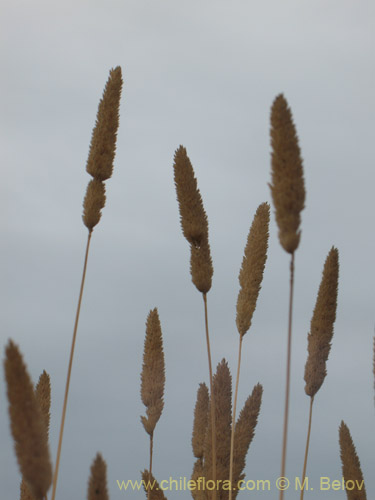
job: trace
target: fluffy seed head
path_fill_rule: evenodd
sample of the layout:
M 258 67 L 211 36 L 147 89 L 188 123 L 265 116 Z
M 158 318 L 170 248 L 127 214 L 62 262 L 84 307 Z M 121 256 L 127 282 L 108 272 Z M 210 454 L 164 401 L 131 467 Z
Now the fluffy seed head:
M 334 324 L 336 317 L 339 266 L 338 255 L 338 250 L 332 247 L 325 261 L 322 278 L 320 285 L 316 303 L 311 322 L 310 329 L 308 336 L 308 358 L 305 367 L 305 373 L 304 378 L 306 383 L 305 388 L 306 395 L 313 397 L 321 387 L 326 375 L 326 364 L 329 355 L 334 328 Z
M 207 293 L 211 287 L 213 271 L 208 234 L 208 222 L 201 196 L 190 160 L 184 147 L 180 146 L 175 152 L 174 161 L 174 177 L 179 208 L 181 225 L 184 236 L 191 245 L 191 256 L 190 265 L 192 280 L 197 289 L 203 293 Z
M 150 475 L 149 471 L 145 469 L 142 473 L 143 486 L 146 493 L 149 492 L 153 494 L 149 496 L 154 500 L 167 500 L 167 499 L 164 495 L 163 490 L 159 485 L 159 484 L 152 474 Z
M 257 300 L 261 286 L 267 255 L 268 244 L 269 210 L 269 206 L 266 202 L 258 207 L 251 226 L 248 237 L 241 268 L 239 275 L 240 289 L 237 302 L 237 312 L 236 321 L 238 332 L 242 336 L 247 332 L 251 325 L 252 317 L 256 307 Z
M 209 398 L 209 393 L 206 384 L 201 383 L 198 390 L 197 395 L 197 399 L 194 412 L 194 419 L 192 439 L 192 446 L 195 458 L 203 458 L 204 450 L 204 443 L 208 422 Z
M 10 340 L 6 347 L 6 357 L 4 362 L 11 428 L 17 458 L 21 473 L 35 500 L 43 500 L 50 486 L 52 479 L 52 469 L 49 451 L 47 429 L 43 415 L 35 395 L 34 388 L 18 347 Z
M 258 383 L 254 388 L 251 395 L 247 399 L 242 410 L 241 411 L 235 427 L 233 467 L 233 484 L 238 484 L 244 469 L 246 456 L 250 445 L 254 436 L 260 410 L 263 390 L 262 386 Z M 238 490 L 234 491 L 234 498 L 237 496 Z
M 342 465 L 342 472 L 345 482 L 349 481 L 353 481 L 354 489 L 346 489 L 347 499 L 350 500 L 367 500 L 364 481 L 359 459 L 349 429 L 342 420 L 339 430 L 339 435 L 340 453 Z
M 88 228 L 89 232 L 92 232 L 93 228 L 97 225 L 100 220 L 101 216 L 101 211 L 105 204 L 106 199 L 105 192 L 105 188 L 104 183 L 96 179 L 94 179 L 89 182 L 83 204 L 83 219 L 84 225 Z
M 164 394 L 165 376 L 165 368 L 163 346 L 161 327 L 157 309 L 151 310 L 148 316 L 146 326 L 146 335 L 144 344 L 143 365 L 141 376 L 141 396 L 143 404 L 147 407 L 147 417 L 140 417 L 145 429 L 148 434 L 152 435 L 155 427 L 161 415 L 164 404 L 163 398 Z
M 300 232 L 299 228 L 301 219 L 300 214 L 304 207 L 305 199 L 305 191 L 303 173 L 303 167 L 297 135 L 294 124 L 291 111 L 284 96 L 280 94 L 274 100 L 271 112 L 271 135 L 272 157 L 271 163 L 272 167 L 272 181 L 270 187 L 274 205 L 276 218 L 279 230 L 279 238 L 281 246 L 289 253 L 294 253 L 300 242 Z
M 91 467 L 89 480 L 88 487 L 87 500 L 109 500 L 107 485 L 106 469 L 107 469 L 106 463 L 103 459 L 100 453 L 98 453 L 95 458 L 93 462 Z
M 96 124 L 93 130 L 86 169 L 88 173 L 98 180 L 103 181 L 111 177 L 113 169 L 113 163 L 115 155 L 117 132 L 119 124 L 119 111 L 122 83 L 122 78 L 121 69 L 118 65 L 115 69 L 111 69 L 97 112 Z
M 229 476 L 230 447 L 231 431 L 232 407 L 231 401 L 232 399 L 232 381 L 227 362 L 224 359 L 218 364 L 216 372 L 213 378 L 213 387 L 215 403 L 216 446 L 216 478 L 223 481 L 228 480 Z M 206 435 L 204 455 L 205 459 L 204 467 L 206 479 L 212 479 L 212 442 L 211 417 L 209 420 Z M 218 498 L 223 494 L 219 487 Z M 213 498 L 209 493 L 208 499 Z M 212 413 L 209 408 L 209 415 Z

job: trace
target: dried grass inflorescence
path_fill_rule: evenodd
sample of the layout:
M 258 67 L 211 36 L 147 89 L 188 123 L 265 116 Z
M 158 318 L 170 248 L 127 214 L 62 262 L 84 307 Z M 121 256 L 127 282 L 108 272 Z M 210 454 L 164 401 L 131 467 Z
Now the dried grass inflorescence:
M 148 470 L 144 470 L 142 473 L 143 486 L 146 493 L 151 493 L 152 491 L 152 499 L 155 500 L 167 500 L 167 499 L 164 494 L 162 489 L 159 485 L 159 484 L 152 474 L 151 472 L 151 476 Z
M 236 321 L 238 332 L 242 336 L 248 331 L 251 325 L 252 317 L 256 307 L 257 300 L 261 286 L 267 255 L 269 231 L 268 233 L 270 208 L 268 203 L 263 203 L 258 208 L 254 217 L 248 236 L 241 268 L 239 275 L 240 289 L 237 301 L 237 312 Z
M 35 389 L 35 395 L 41 411 L 47 431 L 47 440 L 49 431 L 50 417 L 51 393 L 50 378 L 48 374 L 44 370 L 39 379 Z M 27 483 L 22 477 L 20 488 L 20 500 L 34 500 Z
M 49 453 L 47 427 L 45 422 L 45 418 L 36 397 L 33 385 L 18 348 L 13 342 L 9 341 L 6 347 L 5 370 L 11 427 L 17 458 L 22 476 L 35 500 L 43 500 L 52 482 L 52 467 Z
M 103 182 L 96 179 L 94 179 L 89 182 L 83 204 L 84 211 L 83 212 L 83 221 L 86 227 L 91 231 L 98 223 L 100 221 L 102 208 L 104 208 L 106 199 L 105 192 L 105 186 Z
M 301 219 L 300 212 L 304 209 L 305 197 L 305 191 L 303 173 L 303 166 L 298 139 L 291 112 L 285 97 L 281 94 L 274 99 L 271 112 L 271 135 L 272 157 L 271 163 L 272 167 L 272 181 L 270 185 L 279 232 L 280 243 L 287 252 L 293 254 L 299 244 L 301 233 L 299 229 Z
M 254 436 L 260 410 L 262 399 L 263 389 L 259 382 L 254 388 L 251 394 L 246 401 L 243 408 L 240 413 L 235 428 L 235 435 L 234 440 L 235 446 L 234 450 L 233 473 L 233 484 L 237 484 L 244 476 L 243 471 L 245 467 L 245 462 L 247 453 Z M 238 490 L 233 494 L 233 498 L 236 498 Z
M 191 246 L 191 262 L 190 260 L 192 280 L 197 289 L 203 293 L 207 293 L 211 288 L 213 269 L 210 251 L 208 232 L 208 222 L 201 196 L 190 160 L 184 147 L 180 146 L 175 152 L 174 161 L 174 178 L 179 206 L 181 226 L 184 235 Z
M 164 394 L 165 376 L 165 367 L 161 326 L 157 309 L 151 310 L 148 316 L 146 326 L 146 335 L 144 344 L 143 365 L 141 376 L 141 395 L 142 401 L 147 409 L 147 417 L 142 416 L 141 419 L 146 432 L 151 436 L 163 410 L 164 403 L 163 398 Z
M 90 475 L 89 479 L 88 486 L 87 500 L 109 500 L 107 485 L 107 481 L 106 472 L 107 468 L 106 463 L 102 457 L 100 453 L 98 453 L 95 458 L 92 464 L 90 471 Z
M 90 233 L 100 220 L 102 207 L 104 208 L 106 199 L 104 181 L 110 178 L 112 174 L 116 147 L 117 132 L 119 124 L 119 112 L 122 84 L 121 67 L 117 67 L 111 70 L 99 105 L 96 122 L 92 135 L 89 154 L 87 162 L 86 170 L 94 178 L 89 182 L 83 204 L 83 221 Z
M 93 129 L 86 171 L 96 179 L 103 181 L 111 177 L 113 169 L 113 162 L 115 157 L 117 132 L 119 124 L 119 112 L 122 84 L 122 78 L 121 69 L 119 66 L 111 70 L 98 109 L 95 128 Z
M 215 418 L 217 442 L 217 447 L 216 451 L 217 461 L 216 477 L 217 481 L 222 481 L 218 485 L 217 496 L 218 500 L 227 500 L 229 496 L 229 479 L 230 449 L 232 414 L 232 381 L 227 362 L 223 359 L 218 365 L 213 382 L 213 386 L 215 401 Z M 192 442 L 194 455 L 197 459 L 194 465 L 191 479 L 197 481 L 199 477 L 205 478 L 206 482 L 212 479 L 212 449 L 211 444 L 212 438 L 209 400 L 207 386 L 200 384 L 197 395 L 194 417 L 193 437 Z M 246 401 L 235 426 L 235 446 L 233 484 L 244 478 L 243 470 L 245 465 L 246 455 L 254 435 L 261 404 L 262 394 L 262 386 L 258 383 Z M 212 491 L 202 491 L 195 490 L 191 493 L 195 500 L 210 500 L 214 496 Z M 233 499 L 238 494 L 234 490 Z M 204 445 L 202 450 L 203 434 L 204 436 Z
M 350 500 L 367 500 L 366 491 L 362 472 L 359 459 L 349 429 L 346 424 L 342 420 L 339 430 L 339 435 L 340 453 L 342 464 L 342 471 L 345 482 L 350 481 L 354 482 L 354 489 L 346 489 L 347 499 Z
M 197 399 L 194 412 L 194 419 L 192 439 L 192 445 L 194 456 L 197 458 L 203 458 L 204 450 L 204 444 L 207 427 L 208 423 L 209 409 L 209 393 L 206 384 L 201 383 L 198 390 L 197 395 Z
M 336 316 L 339 268 L 338 251 L 336 248 L 332 247 L 325 261 L 322 278 L 312 319 L 308 336 L 308 358 L 305 367 L 305 373 L 304 378 L 306 383 L 305 388 L 306 395 L 313 397 L 321 387 L 326 375 L 326 364 L 330 350 Z

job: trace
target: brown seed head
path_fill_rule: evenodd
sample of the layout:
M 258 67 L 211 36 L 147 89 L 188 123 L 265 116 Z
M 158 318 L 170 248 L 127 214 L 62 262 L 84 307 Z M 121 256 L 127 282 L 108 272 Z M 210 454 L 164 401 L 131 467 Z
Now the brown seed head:
M 297 249 L 300 239 L 300 212 L 304 209 L 305 197 L 305 192 L 302 160 L 296 132 L 291 111 L 284 96 L 280 93 L 273 102 L 271 113 L 271 135 L 272 157 L 271 163 L 272 167 L 272 181 L 270 187 L 274 205 L 276 218 L 279 230 L 279 239 L 282 246 L 287 252 L 292 253 Z
M 46 495 L 52 480 L 52 469 L 49 452 L 47 430 L 41 409 L 36 398 L 33 385 L 18 348 L 13 342 L 9 341 L 6 347 L 5 372 L 12 435 L 15 443 L 15 450 L 21 473 L 35 500 L 42 500 Z
M 174 177 L 179 208 L 181 225 L 184 236 L 191 245 L 191 258 L 190 262 L 192 281 L 200 292 L 206 293 L 210 290 L 211 286 L 213 272 L 208 233 L 208 222 L 201 196 L 190 160 L 184 147 L 180 146 L 175 152 L 174 161 Z
M 256 307 L 257 300 L 261 286 L 265 264 L 267 257 L 268 242 L 269 212 L 270 209 L 268 203 L 263 203 L 258 208 L 254 217 L 249 233 L 239 276 L 240 287 L 237 303 L 237 311 L 236 322 L 239 334 L 242 336 L 247 332 L 250 327 L 253 314 Z
M 336 317 L 339 266 L 338 255 L 338 250 L 332 247 L 325 261 L 322 278 L 311 322 L 310 331 L 308 335 L 308 358 L 305 367 L 305 372 L 304 379 L 306 383 L 305 388 L 306 395 L 313 397 L 321 387 L 326 375 L 326 364 L 329 355 L 333 333 L 334 324 Z
M 157 309 L 151 310 L 148 316 L 146 326 L 146 335 L 144 344 L 143 365 L 141 376 L 141 395 L 142 401 L 147 409 L 147 417 L 141 417 L 141 420 L 147 433 L 151 435 L 161 415 L 164 404 L 163 398 L 164 394 L 165 376 L 165 368 L 163 346 L 161 327 Z
M 174 161 L 174 178 L 180 213 L 180 218 L 183 234 L 190 244 L 197 246 L 201 244 L 202 239 L 208 239 L 208 223 L 201 196 L 190 160 L 184 147 L 180 146 L 175 152 Z
M 210 290 L 212 283 L 213 268 L 208 241 L 209 240 L 203 239 L 199 247 L 197 246 L 191 245 L 190 250 L 191 250 L 190 269 L 193 283 L 201 293 L 206 294 Z
M 342 420 L 339 430 L 339 435 L 340 453 L 342 465 L 342 471 L 345 482 L 346 485 L 348 481 L 353 481 L 354 489 L 346 489 L 347 499 L 350 500 L 367 500 L 366 491 L 362 472 L 359 459 L 349 430 L 345 423 Z M 350 488 L 352 485 L 350 482 Z
M 233 484 L 238 484 L 243 472 L 245 465 L 245 461 L 248 450 L 254 436 L 260 410 L 263 390 L 262 386 L 258 383 L 254 388 L 251 395 L 247 399 L 243 408 L 240 413 L 235 427 L 234 446 L 233 471 Z M 234 498 L 237 496 L 238 490 L 234 492 Z
M 218 365 L 213 380 L 213 388 L 215 400 L 216 447 L 216 479 L 224 481 L 229 479 L 230 446 L 231 432 L 232 406 L 231 402 L 232 396 L 232 382 L 230 373 L 227 362 L 223 359 Z M 204 455 L 205 459 L 204 467 L 206 479 L 212 479 L 212 446 L 211 417 L 209 419 L 206 436 Z M 223 493 L 222 488 L 219 488 L 218 499 Z M 213 498 L 209 493 L 208 498 Z
M 51 392 L 50 377 L 45 370 L 39 378 L 35 391 L 36 398 L 39 404 L 44 420 L 47 430 L 47 436 L 48 436 L 50 421 Z
M 90 233 L 100 220 L 101 216 L 101 211 L 105 204 L 106 199 L 105 192 L 105 188 L 104 183 L 96 179 L 94 179 L 89 182 L 83 204 L 83 219 L 84 225 L 88 228 Z
M 103 459 L 100 453 L 98 453 L 95 458 L 93 462 L 91 467 L 89 480 L 88 487 L 87 500 L 109 500 L 107 485 L 107 481 L 106 472 L 107 468 L 106 463 Z
M 152 491 L 152 499 L 155 500 L 167 500 L 167 499 L 164 495 L 162 488 L 160 488 L 159 484 L 152 474 L 150 475 L 148 470 L 144 470 L 142 473 L 143 486 L 146 493 L 150 490 L 151 493 Z
M 119 124 L 119 111 L 122 83 L 122 78 L 121 69 L 118 65 L 115 69 L 111 69 L 97 112 L 96 124 L 93 130 L 86 169 L 88 173 L 98 180 L 103 181 L 111 177 L 113 169 L 113 163 L 115 155 L 117 132 Z
M 197 399 L 194 412 L 194 419 L 192 439 L 192 445 L 194 456 L 197 458 L 203 458 L 204 450 L 204 443 L 208 422 L 209 397 L 209 393 L 206 384 L 201 383 L 198 390 L 197 395 Z

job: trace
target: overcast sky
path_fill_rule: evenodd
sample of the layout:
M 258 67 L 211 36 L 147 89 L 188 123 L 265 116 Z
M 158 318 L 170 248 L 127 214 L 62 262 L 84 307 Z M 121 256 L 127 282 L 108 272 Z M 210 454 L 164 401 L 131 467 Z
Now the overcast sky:
M 35 383 L 44 368 L 52 378 L 51 455 L 55 459 L 67 365 L 87 232 L 81 221 L 82 202 L 89 176 L 84 169 L 99 100 L 111 67 L 122 66 L 124 82 L 114 175 L 107 183 L 107 204 L 93 236 L 72 376 L 57 498 L 85 498 L 90 465 L 98 450 L 108 463 L 108 482 L 111 500 L 123 498 L 115 480 L 138 479 L 148 463 L 148 438 L 141 424 L 140 378 L 146 317 L 150 309 L 158 307 L 163 331 L 166 367 L 165 408 L 155 431 L 154 474 L 159 479 L 190 477 L 194 461 L 190 443 L 195 399 L 199 382 L 208 381 L 202 298 L 190 281 L 188 244 L 182 236 L 173 180 L 173 154 L 180 143 L 185 146 L 193 164 L 209 221 L 214 273 L 208 304 L 214 366 L 224 357 L 235 374 L 238 342 L 235 318 L 239 271 L 247 235 L 257 205 L 269 200 L 270 164 L 269 115 L 273 98 L 282 91 L 292 108 L 304 160 L 307 197 L 302 219 L 302 241 L 297 251 L 290 421 L 287 474 L 291 481 L 302 472 L 309 400 L 305 394 L 303 377 L 309 326 L 326 255 L 333 244 L 340 250 L 340 277 L 337 319 L 326 379 L 315 400 L 308 473 L 315 489 L 304 497 L 310 500 L 345 498 L 345 492 L 319 492 L 319 477 L 341 478 L 337 427 L 342 419 L 349 425 L 360 458 L 369 497 L 374 493 L 374 397 L 372 371 L 372 339 L 374 331 L 375 180 L 374 167 L 374 2 L 367 0 L 187 0 L 67 0 L 63 2 L 7 0 L 1 8 L 1 175 L 1 348 L 12 338 L 20 347 Z M 245 470 L 247 478 L 271 480 L 272 491 L 253 493 L 253 498 L 276 498 L 274 483 L 280 471 L 288 295 L 288 255 L 280 248 L 272 209 L 269 252 L 262 288 L 252 326 L 244 341 L 239 396 L 240 408 L 258 380 L 265 387 L 260 418 Z M 1 374 L 0 435 L 0 480 L 3 500 L 18 499 L 19 474 L 9 430 L 5 389 Z M 168 498 L 191 498 L 188 492 L 165 493 Z M 299 499 L 298 492 L 290 490 L 287 499 Z M 144 498 L 144 493 L 127 493 L 132 498 Z

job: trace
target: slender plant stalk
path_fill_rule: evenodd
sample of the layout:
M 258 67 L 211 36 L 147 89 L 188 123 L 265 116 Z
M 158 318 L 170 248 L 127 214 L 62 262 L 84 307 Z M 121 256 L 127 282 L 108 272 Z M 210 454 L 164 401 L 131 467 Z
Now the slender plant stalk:
M 55 500 L 56 490 L 58 477 L 60 458 L 66 413 L 66 412 L 72 367 L 75 345 L 81 305 L 86 273 L 92 231 L 89 231 L 86 248 L 82 277 L 79 296 L 73 332 L 67 377 L 65 391 L 62 414 L 60 429 L 57 452 L 55 467 L 53 478 L 53 486 L 51 500 Z
M 229 495 L 229 500 L 232 500 L 232 495 L 233 487 L 232 483 L 233 479 L 233 470 L 234 448 L 235 422 L 236 414 L 236 409 L 238 393 L 239 380 L 240 374 L 241 356 L 243 335 L 239 335 L 239 344 L 238 359 L 236 380 L 234 400 L 232 418 L 231 434 L 230 457 L 230 461 L 229 482 L 230 486 Z
M 305 481 L 307 463 L 309 447 L 310 437 L 311 432 L 312 414 L 313 405 L 314 397 L 310 397 L 310 405 L 309 418 L 308 429 L 306 445 L 304 460 L 303 470 L 302 477 L 302 486 L 304 483 L 304 479 Z M 303 500 L 304 494 L 304 486 L 301 490 L 300 500 Z
M 213 387 L 213 383 L 212 366 L 210 345 L 208 325 L 207 301 L 207 297 L 206 293 L 203 293 L 205 320 L 206 340 L 207 344 L 207 348 L 209 371 L 210 384 L 211 404 L 211 419 L 212 441 L 212 471 L 213 479 L 215 486 L 213 490 L 213 500 L 216 500 L 216 496 L 217 491 L 216 484 L 216 433 L 215 410 L 215 400 Z
M 149 468 L 149 472 L 151 478 L 152 476 L 152 467 L 153 449 L 153 431 L 150 435 L 150 455 Z M 151 496 L 151 489 L 152 488 L 148 489 L 147 496 L 148 500 L 150 500 Z
M 286 463 L 287 440 L 288 430 L 289 405 L 290 387 L 290 379 L 291 357 L 292 333 L 292 321 L 293 301 L 294 279 L 294 251 L 291 255 L 290 270 L 290 285 L 289 308 L 288 331 L 287 354 L 286 381 L 284 414 L 283 437 L 282 449 L 281 470 L 280 477 L 285 477 Z M 280 489 L 279 499 L 283 500 L 284 495 L 284 491 Z

